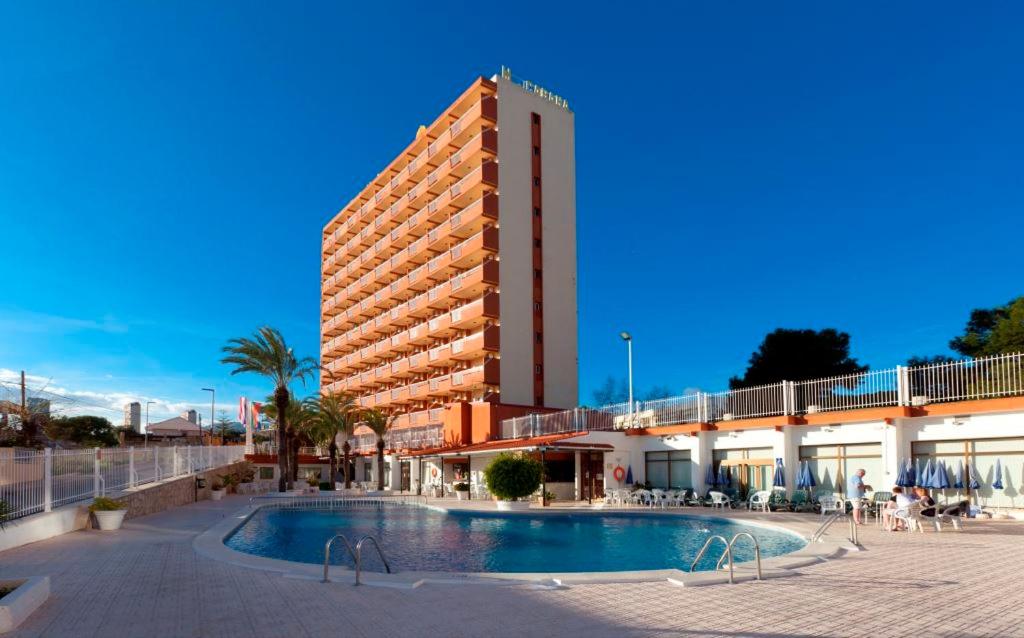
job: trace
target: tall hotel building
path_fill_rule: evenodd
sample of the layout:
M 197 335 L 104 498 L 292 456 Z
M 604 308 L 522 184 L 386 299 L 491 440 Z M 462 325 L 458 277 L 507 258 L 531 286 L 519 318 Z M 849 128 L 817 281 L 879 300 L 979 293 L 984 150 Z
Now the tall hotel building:
M 528 82 L 515 82 L 505 68 L 499 76 L 476 79 L 432 124 L 420 128 L 413 141 L 324 227 L 322 249 L 321 356 L 325 390 L 353 393 L 361 406 L 400 415 L 396 428 L 439 425 L 453 406 L 469 409 L 480 404 L 528 409 L 576 406 L 577 399 L 577 332 L 575 216 L 574 117 L 565 101 Z

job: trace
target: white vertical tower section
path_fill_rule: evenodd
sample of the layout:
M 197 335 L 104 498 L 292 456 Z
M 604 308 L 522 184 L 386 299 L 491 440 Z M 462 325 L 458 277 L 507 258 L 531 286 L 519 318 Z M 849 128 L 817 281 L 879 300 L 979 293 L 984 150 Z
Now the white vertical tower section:
M 534 347 L 532 162 L 531 119 L 534 112 L 541 116 L 542 164 L 542 237 L 544 406 L 568 408 L 578 405 L 578 379 L 574 125 L 574 113 L 548 100 L 525 90 L 520 85 L 500 76 L 496 76 L 498 104 L 498 157 L 501 356 L 501 401 L 505 403 L 534 405 Z

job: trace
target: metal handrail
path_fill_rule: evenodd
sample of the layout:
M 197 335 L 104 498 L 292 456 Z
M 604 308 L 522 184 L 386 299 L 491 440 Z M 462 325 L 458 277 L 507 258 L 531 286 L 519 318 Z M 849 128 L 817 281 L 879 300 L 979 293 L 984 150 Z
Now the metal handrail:
M 357 566 L 358 564 L 358 559 L 356 558 L 356 554 L 347 538 L 341 534 L 337 534 L 330 539 L 329 539 L 325 545 L 325 556 L 323 570 L 323 576 L 322 583 L 330 583 L 328 573 L 331 547 L 335 540 L 341 539 L 345 545 Z
M 385 567 L 387 573 L 393 573 L 377 540 L 372 536 L 368 535 L 361 538 L 356 545 L 355 550 L 355 561 L 356 567 L 355 586 L 360 585 L 361 571 L 362 563 L 361 552 L 362 544 L 368 540 L 371 541 Z
M 832 524 L 841 516 L 845 516 L 845 510 L 837 510 L 829 516 L 809 538 L 809 542 L 813 543 L 818 541 Z
M 700 551 L 690 566 L 690 572 L 693 572 L 697 564 L 713 541 L 717 539 L 721 540 L 726 547 L 723 556 L 728 556 L 729 578 L 729 583 L 734 584 L 733 561 L 730 542 L 720 535 L 714 535 L 709 537 Z
M 729 542 L 730 554 L 731 557 L 731 549 L 738 539 L 743 536 L 750 538 L 754 545 L 757 574 L 757 580 L 763 580 L 762 576 L 761 555 L 758 541 L 756 539 L 750 532 L 740 532 L 735 534 Z M 726 557 L 726 553 L 723 553 L 716 565 L 716 571 L 721 568 L 721 564 Z

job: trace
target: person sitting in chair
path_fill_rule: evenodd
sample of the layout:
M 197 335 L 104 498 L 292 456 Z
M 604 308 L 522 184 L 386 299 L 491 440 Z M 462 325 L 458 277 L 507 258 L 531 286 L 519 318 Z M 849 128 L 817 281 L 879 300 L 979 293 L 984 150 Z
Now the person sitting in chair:
M 932 497 L 929 494 L 927 489 L 923 487 L 915 487 L 914 491 L 918 501 L 922 506 L 921 516 L 928 517 L 935 517 L 936 513 L 936 503 Z

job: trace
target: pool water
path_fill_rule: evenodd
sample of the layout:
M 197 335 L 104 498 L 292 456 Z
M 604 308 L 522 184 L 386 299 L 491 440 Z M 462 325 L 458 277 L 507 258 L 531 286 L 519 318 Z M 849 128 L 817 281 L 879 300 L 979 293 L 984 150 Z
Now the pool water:
M 750 531 L 759 541 L 763 559 L 801 549 L 806 542 L 796 535 L 780 530 L 734 523 L 725 519 L 642 513 L 603 513 L 511 514 L 451 511 L 446 513 L 418 506 L 404 506 L 379 509 L 349 509 L 333 510 L 262 508 L 224 541 L 232 549 L 269 558 L 322 564 L 325 541 L 340 532 L 353 542 L 365 535 L 376 536 L 395 571 L 480 572 L 592 572 L 650 570 L 674 568 L 686 570 L 708 537 L 717 534 L 729 539 L 737 532 Z M 754 552 L 748 538 L 736 542 L 733 555 L 737 562 L 754 559 Z M 712 570 L 722 550 L 709 550 L 696 569 Z M 352 565 L 347 552 L 336 542 L 331 563 Z M 364 563 L 370 570 L 380 566 L 372 552 L 364 552 Z

